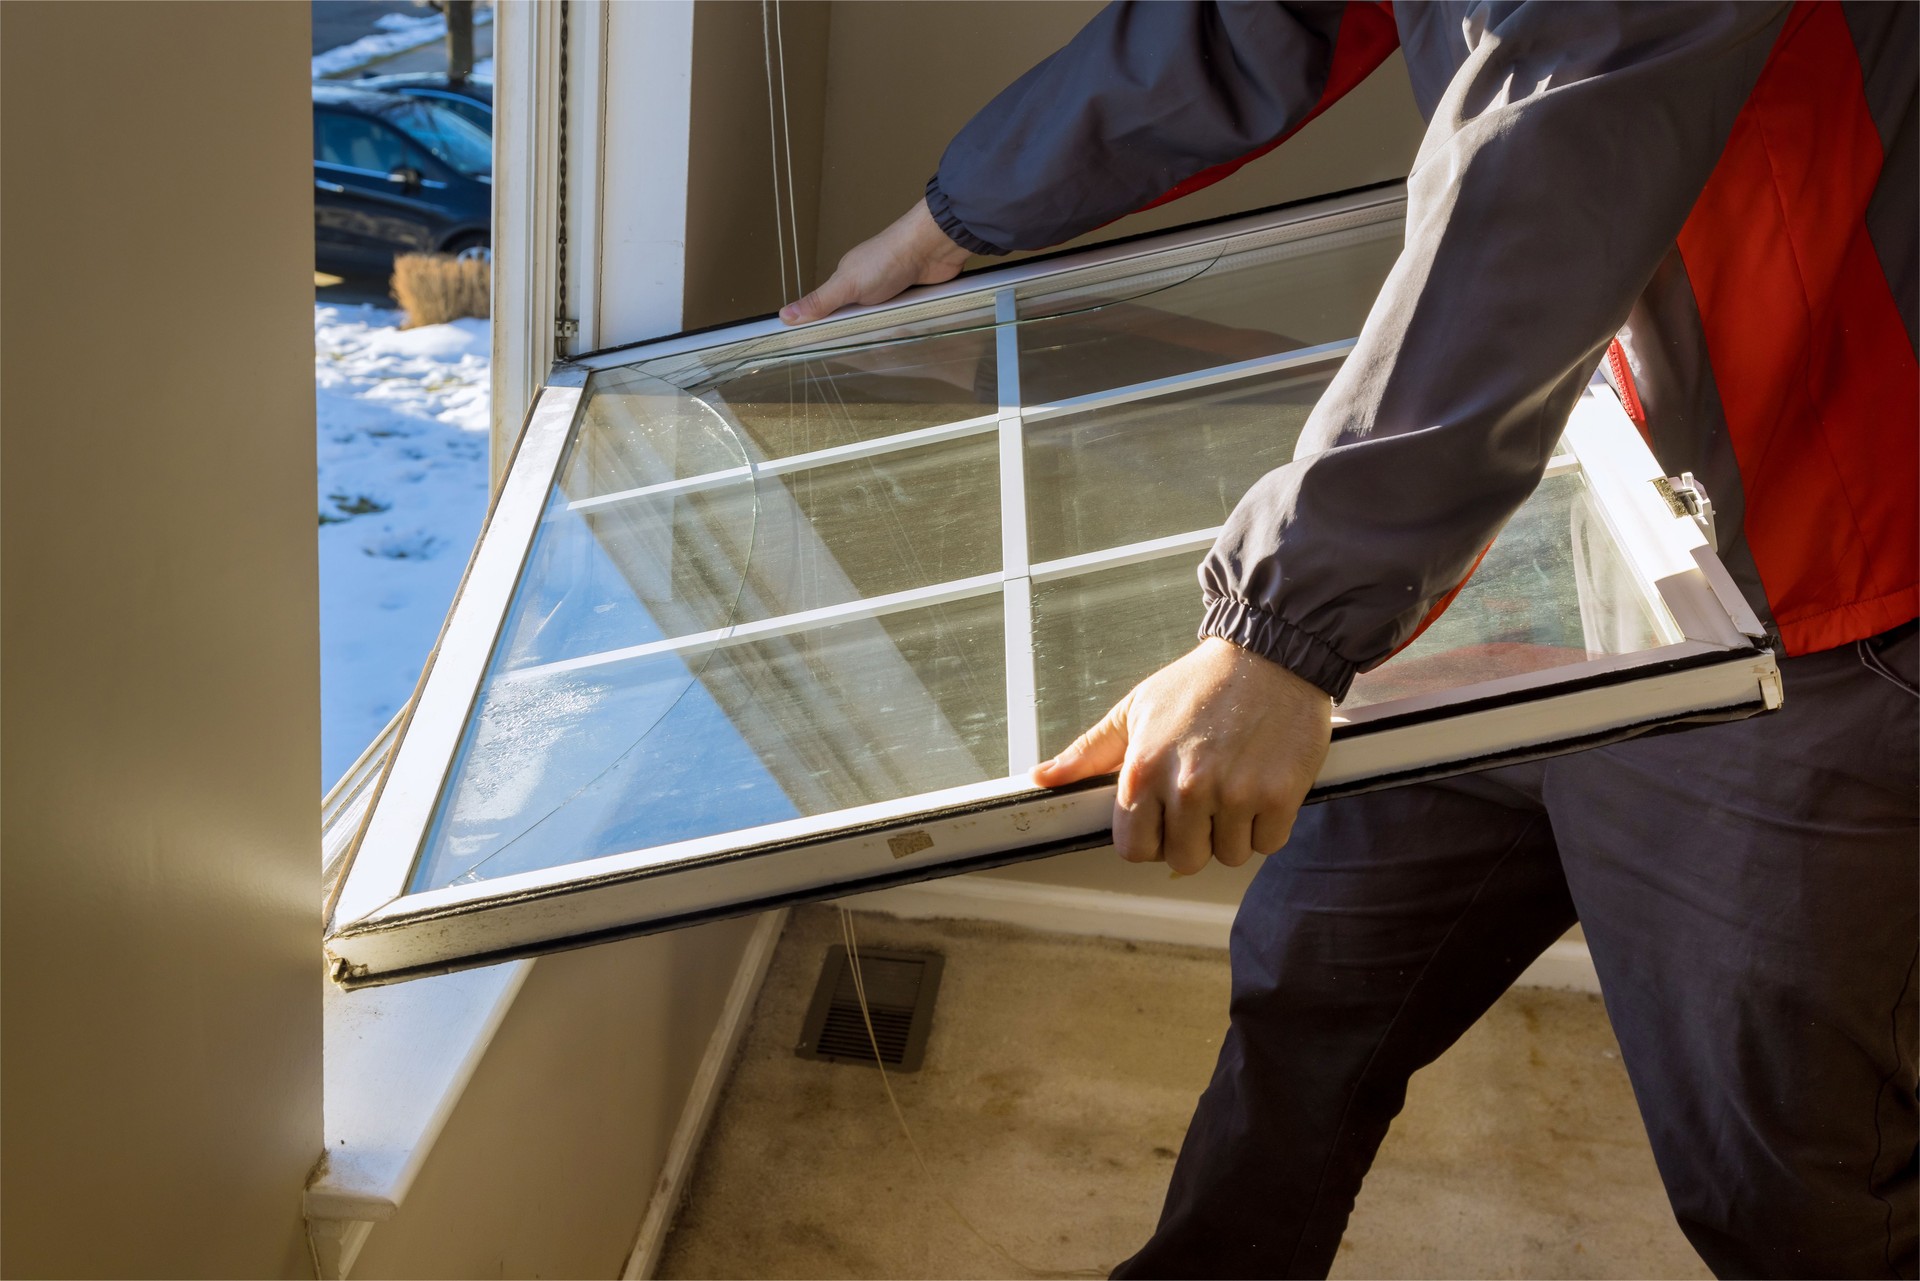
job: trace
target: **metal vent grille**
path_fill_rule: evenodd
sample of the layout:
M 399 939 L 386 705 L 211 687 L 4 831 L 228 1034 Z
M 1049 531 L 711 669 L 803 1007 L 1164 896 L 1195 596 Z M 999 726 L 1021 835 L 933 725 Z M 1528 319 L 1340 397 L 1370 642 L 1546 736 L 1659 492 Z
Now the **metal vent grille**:
M 796 1051 L 800 1057 L 873 1065 L 877 1056 L 887 1067 L 910 1073 L 921 1066 L 943 962 L 941 955 L 861 949 L 859 970 L 865 986 L 873 1034 L 870 1039 L 845 946 L 829 947 Z

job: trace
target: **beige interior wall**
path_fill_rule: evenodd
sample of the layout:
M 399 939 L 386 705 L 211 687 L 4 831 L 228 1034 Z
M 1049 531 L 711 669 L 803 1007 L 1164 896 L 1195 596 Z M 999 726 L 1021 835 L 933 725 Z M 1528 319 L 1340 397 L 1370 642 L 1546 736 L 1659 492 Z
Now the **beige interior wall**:
M 883 227 L 918 198 L 952 135 L 1000 90 L 1067 41 L 1100 9 L 1103 0 L 789 0 L 783 4 L 784 56 L 795 200 L 808 287 L 823 281 L 846 250 Z M 700 327 L 769 312 L 781 302 L 765 56 L 759 6 L 726 0 L 697 0 L 688 205 L 687 328 Z M 1423 129 L 1397 53 L 1376 73 L 1275 152 L 1216 185 L 1174 204 L 1122 220 L 1071 243 L 1092 243 L 1405 176 Z
M 309 27 L 306 5 L 142 3 L 91 5 L 9 3 L 0 8 L 0 290 L 1 624 L 4 630 L 0 903 L 0 1190 L 5 1228 L 0 1267 L 9 1276 L 310 1276 L 300 1219 L 302 1186 L 321 1146 L 318 848 L 319 728 L 312 359 Z
M 687 242 L 684 326 L 691 329 L 771 312 L 795 295 L 794 278 L 819 283 L 811 267 L 817 237 L 830 4 L 825 0 L 787 0 L 778 6 L 779 26 L 763 37 L 762 6 L 735 0 L 697 0 L 695 14 L 687 206 Z M 769 125 L 770 109 L 776 119 L 784 114 L 792 126 L 776 153 Z M 766 48 L 777 49 L 770 108 Z M 792 218 L 798 220 L 800 246 L 783 241 Z M 774 161 L 779 160 L 780 197 L 776 206 Z M 778 50 L 784 45 L 784 86 L 780 83 Z M 786 199 L 788 162 L 792 172 L 792 206 Z M 784 298 L 781 290 L 783 255 L 789 284 Z
M 550 956 L 537 962 L 395 1219 L 376 1226 L 353 1269 L 355 1277 L 617 1277 L 626 1262 L 697 1069 L 755 922 L 749 918 Z
M 830 269 L 846 249 L 885 226 L 919 196 L 952 135 L 1000 90 L 1067 41 L 1102 7 L 1099 0 L 921 0 L 911 3 L 835 0 L 831 22 L 816 273 Z M 1168 206 L 1119 221 L 1073 243 L 1087 243 L 1185 223 L 1405 176 L 1423 129 L 1398 53 L 1365 82 L 1276 151 L 1222 182 Z

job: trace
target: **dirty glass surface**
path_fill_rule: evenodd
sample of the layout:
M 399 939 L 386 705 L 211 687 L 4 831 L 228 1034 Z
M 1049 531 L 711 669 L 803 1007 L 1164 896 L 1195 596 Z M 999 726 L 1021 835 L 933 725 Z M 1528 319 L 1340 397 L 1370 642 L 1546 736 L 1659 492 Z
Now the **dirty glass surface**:
M 594 373 L 411 881 L 416 891 L 624 853 L 1018 775 L 1071 740 L 1139 679 L 1191 647 L 1200 609 L 1195 567 L 1236 501 L 1261 474 L 1286 463 L 1400 247 L 1399 213 L 1389 206 L 1302 228 L 1274 228 L 954 299 L 646 360 Z M 1621 558 L 1573 460 L 1563 458 L 1502 534 L 1455 605 L 1406 650 L 1356 683 L 1349 709 L 1662 644 L 1673 626 Z

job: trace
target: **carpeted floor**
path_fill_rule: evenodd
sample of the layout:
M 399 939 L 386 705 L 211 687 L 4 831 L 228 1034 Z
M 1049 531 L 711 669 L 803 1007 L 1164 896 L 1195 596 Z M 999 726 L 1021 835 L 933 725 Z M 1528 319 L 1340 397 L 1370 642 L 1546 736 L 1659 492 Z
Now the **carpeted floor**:
M 841 936 L 832 910 L 806 907 L 793 913 L 658 1272 L 661 1277 L 1009 1277 L 1112 1268 L 1149 1233 L 1195 1097 L 1209 1075 L 1225 1015 L 1227 975 L 1224 953 L 1043 934 L 972 922 L 905 922 L 871 914 L 856 917 L 862 946 L 942 952 L 946 963 L 923 1070 L 890 1078 L 939 1190 L 919 1172 L 873 1068 L 800 1059 L 793 1051 L 825 950 Z M 1599 998 L 1563 992 L 1516 990 L 1415 1084 L 1365 1188 L 1337 1262 L 1335 1276 L 1707 1277 L 1672 1221 Z M 993 1244 L 978 1239 L 939 1198 L 943 1193 Z

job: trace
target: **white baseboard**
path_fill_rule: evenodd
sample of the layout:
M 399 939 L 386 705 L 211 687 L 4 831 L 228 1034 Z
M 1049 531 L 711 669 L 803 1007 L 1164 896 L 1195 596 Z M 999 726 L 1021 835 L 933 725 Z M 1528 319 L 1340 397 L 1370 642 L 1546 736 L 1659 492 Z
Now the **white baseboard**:
M 673 1135 L 661 1171 L 622 1275 L 624 1281 L 635 1281 L 652 1277 L 718 1102 L 729 1070 L 745 1033 L 788 913 L 784 908 L 761 915 L 743 953 L 717 1023 L 704 1052 Z
M 1016 881 L 978 873 L 880 890 L 840 901 L 851 909 L 880 912 L 907 919 L 979 919 L 1042 931 L 1225 949 L 1235 911 L 1235 906 Z M 1599 985 L 1586 944 L 1580 939 L 1561 939 L 1550 946 L 1517 980 L 1517 985 L 1598 993 Z

